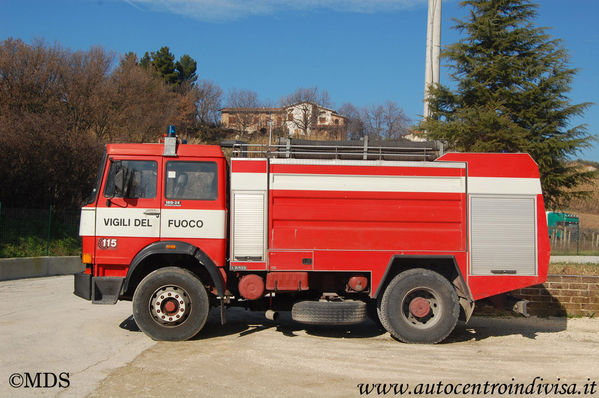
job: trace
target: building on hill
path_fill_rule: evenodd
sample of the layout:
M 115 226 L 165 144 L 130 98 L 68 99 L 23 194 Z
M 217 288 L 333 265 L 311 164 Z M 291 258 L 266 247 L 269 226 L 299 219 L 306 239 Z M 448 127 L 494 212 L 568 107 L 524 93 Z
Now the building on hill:
M 300 102 L 279 108 L 269 108 L 265 107 L 255 108 L 221 108 L 221 123 L 223 127 L 232 129 L 244 134 L 267 133 L 270 127 L 268 122 L 272 122 L 272 129 L 282 129 L 287 136 L 300 137 L 312 137 L 318 135 L 334 139 L 344 139 L 346 134 L 345 130 L 346 118 L 335 111 L 311 102 Z

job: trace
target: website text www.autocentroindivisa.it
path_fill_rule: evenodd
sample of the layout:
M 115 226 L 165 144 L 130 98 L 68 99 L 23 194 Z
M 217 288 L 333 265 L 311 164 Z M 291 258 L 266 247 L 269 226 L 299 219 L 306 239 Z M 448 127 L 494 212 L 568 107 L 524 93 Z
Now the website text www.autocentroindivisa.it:
M 558 377 L 549 381 L 542 377 L 538 376 L 531 380 L 525 381 L 520 381 L 513 378 L 507 382 L 493 382 L 487 381 L 478 383 L 460 382 L 447 383 L 442 381 L 415 384 L 403 383 L 360 383 L 356 386 L 360 395 L 364 396 L 391 395 L 401 396 L 412 395 L 421 395 L 425 396 L 436 395 L 461 396 L 511 395 L 526 396 L 547 396 L 564 395 L 589 396 L 597 394 L 598 389 L 597 381 L 589 378 L 582 382 L 567 382 Z

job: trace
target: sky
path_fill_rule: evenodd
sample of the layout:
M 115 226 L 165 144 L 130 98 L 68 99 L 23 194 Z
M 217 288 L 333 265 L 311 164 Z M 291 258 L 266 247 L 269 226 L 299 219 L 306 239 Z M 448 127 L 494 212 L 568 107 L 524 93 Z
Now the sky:
M 213 81 L 226 92 L 232 88 L 254 90 L 263 101 L 277 106 L 282 97 L 301 87 L 317 87 L 327 90 L 335 108 L 349 102 L 359 107 L 391 101 L 397 102 L 414 122 L 420 121 L 423 109 L 427 0 L 0 0 L 0 39 L 17 38 L 29 43 L 36 39 L 43 39 L 50 44 L 57 43 L 74 51 L 99 46 L 114 53 L 117 58 L 127 52 L 133 51 L 139 56 L 167 45 L 177 58 L 186 53 L 197 61 L 199 78 Z M 599 134 L 599 0 L 537 0 L 539 7 L 536 25 L 550 28 L 547 33 L 561 40 L 570 55 L 569 66 L 579 69 L 568 95 L 572 104 L 594 102 L 583 116 L 572 121 L 572 125 L 586 124 L 590 133 Z M 442 11 L 442 47 L 461 39 L 460 33 L 453 29 L 455 19 L 462 19 L 468 11 L 456 0 L 444 0 Z M 599 162 L 599 141 L 589 148 L 574 157 Z M 441 65 L 441 84 L 451 85 L 448 67 Z

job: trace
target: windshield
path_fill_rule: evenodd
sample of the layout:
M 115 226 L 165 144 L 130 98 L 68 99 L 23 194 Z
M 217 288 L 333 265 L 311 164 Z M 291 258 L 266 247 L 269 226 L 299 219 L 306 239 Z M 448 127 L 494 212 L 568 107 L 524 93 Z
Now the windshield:
M 100 188 L 100 185 L 102 181 L 106 159 L 107 156 L 106 151 L 104 151 L 101 162 L 99 166 L 95 183 L 93 188 L 91 192 L 86 201 L 87 206 L 88 205 L 94 203 L 96 200 L 98 192 Z

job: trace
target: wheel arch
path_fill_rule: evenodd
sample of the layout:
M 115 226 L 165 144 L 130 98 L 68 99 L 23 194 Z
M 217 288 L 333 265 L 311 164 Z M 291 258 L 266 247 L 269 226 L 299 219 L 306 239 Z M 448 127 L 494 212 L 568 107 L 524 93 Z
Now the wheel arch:
M 137 254 L 132 261 L 124 281 L 121 293 L 122 298 L 131 299 L 136 288 L 143 278 L 153 271 L 162 268 L 170 266 L 178 266 L 182 268 L 187 269 L 196 275 L 202 280 L 206 282 L 211 282 L 220 297 L 224 297 L 225 288 L 223 278 L 216 265 L 210 257 L 199 248 L 186 242 L 176 241 L 160 241 L 148 245 Z
M 379 285 L 374 293 L 373 298 L 377 299 L 382 295 L 386 288 L 394 277 L 404 271 L 416 268 L 420 268 L 430 270 L 436 272 L 446 278 L 454 287 L 459 298 L 460 305 L 463 311 L 463 318 L 468 321 L 474 309 L 474 301 L 465 279 L 457 263 L 455 256 L 451 255 L 440 255 L 436 256 L 426 255 L 393 255 L 391 258 Z

